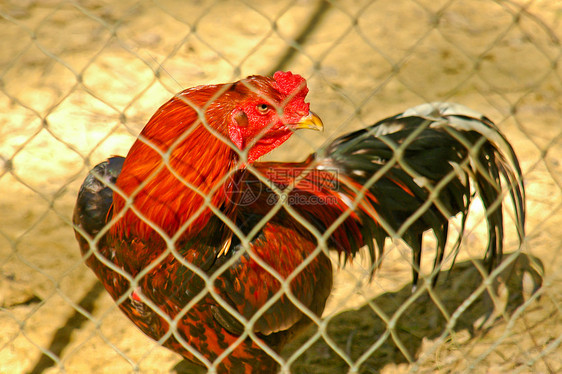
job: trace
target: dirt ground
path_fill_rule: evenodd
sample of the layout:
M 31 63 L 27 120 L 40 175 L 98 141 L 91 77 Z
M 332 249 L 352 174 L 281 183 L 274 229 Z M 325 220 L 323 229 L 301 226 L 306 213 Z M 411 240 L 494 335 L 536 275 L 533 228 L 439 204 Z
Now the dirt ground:
M 229 81 L 251 74 L 267 74 L 278 66 L 304 75 L 309 83 L 311 108 L 323 118 L 327 130 L 322 134 L 299 133 L 268 159 L 299 160 L 335 136 L 428 101 L 455 101 L 471 107 L 493 119 L 515 147 L 525 175 L 528 214 L 527 233 L 519 258 L 507 254 L 501 281 L 489 285 L 489 291 L 472 293 L 484 284 L 476 266 L 485 246 L 481 209 L 476 208 L 455 269 L 448 276 L 443 274 L 434 295 L 423 294 L 412 303 L 408 251 L 400 245 L 391 247 L 381 269 L 369 285 L 362 260 L 336 272 L 336 284 L 325 315 L 328 339 L 318 338 L 313 329 L 283 352 L 293 373 L 410 372 L 553 373 L 562 371 L 562 114 L 562 3 L 557 1 L 419 0 L 321 2 L 305 0 L 287 1 L 102 1 L 8 0 L 0 3 L 0 183 L 0 373 L 125 373 L 200 372 L 177 355 L 150 341 L 121 314 L 81 260 L 70 221 L 77 190 L 88 170 L 109 155 L 125 154 L 149 116 L 176 91 L 196 85 Z M 507 210 L 506 252 L 516 252 L 518 245 L 511 216 Z M 391 316 L 400 313 L 391 337 L 381 315 Z M 422 269 L 428 270 L 433 260 L 429 250 Z M 452 316 L 447 320 L 438 304 Z M 462 303 L 474 296 L 471 306 Z

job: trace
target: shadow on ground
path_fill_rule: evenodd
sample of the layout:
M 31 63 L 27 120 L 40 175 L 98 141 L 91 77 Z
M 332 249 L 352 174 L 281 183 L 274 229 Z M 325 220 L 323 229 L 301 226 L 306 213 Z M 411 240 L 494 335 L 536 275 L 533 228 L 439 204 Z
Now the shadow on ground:
M 375 305 L 388 316 L 393 316 L 412 295 L 411 285 L 408 284 L 398 291 L 383 294 L 371 300 L 359 309 L 342 312 L 334 317 L 328 325 L 328 334 L 340 349 L 355 361 L 383 336 L 383 343 L 367 359 L 360 368 L 360 373 L 377 373 L 387 364 L 407 363 L 408 361 L 390 335 L 384 340 L 387 325 L 377 314 L 369 304 Z M 542 285 L 543 266 L 538 259 L 522 253 L 498 278 L 492 287 L 502 302 L 496 309 L 488 293 L 484 292 L 461 314 L 453 328 L 455 332 L 466 330 L 472 339 L 479 334 L 484 334 L 504 312 L 510 316 L 534 292 Z M 403 344 L 410 356 L 415 360 L 422 346 L 423 338 L 436 339 L 444 332 L 447 322 L 439 308 L 426 291 L 407 307 L 397 322 L 395 331 L 398 338 Z M 443 271 L 435 290 L 445 309 L 450 315 L 482 284 L 483 277 L 471 260 L 454 265 L 453 271 Z M 322 338 L 299 357 L 290 369 L 293 374 L 316 373 L 336 374 L 348 372 L 349 366 Z M 310 329 L 308 333 L 294 341 L 284 351 L 287 358 L 313 335 L 315 329 Z

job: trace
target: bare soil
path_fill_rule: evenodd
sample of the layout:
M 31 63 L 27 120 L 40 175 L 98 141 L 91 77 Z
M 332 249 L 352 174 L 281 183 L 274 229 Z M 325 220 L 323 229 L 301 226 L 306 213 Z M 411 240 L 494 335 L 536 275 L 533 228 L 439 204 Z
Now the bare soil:
M 325 120 L 326 133 L 298 133 L 268 159 L 300 160 L 338 134 L 359 128 L 423 102 L 455 101 L 476 109 L 495 121 L 515 148 L 525 175 L 528 215 L 526 239 L 519 254 L 512 216 L 507 209 L 506 235 L 507 253 L 499 280 L 485 285 L 478 265 L 486 244 L 482 210 L 476 206 L 455 270 L 443 273 L 435 291 L 411 295 L 410 252 L 401 245 L 390 246 L 382 267 L 371 283 L 361 258 L 345 268 L 338 267 L 335 287 L 324 316 L 327 334 L 321 338 L 313 328 L 284 351 L 293 373 L 456 372 L 498 373 L 502 372 L 547 373 L 562 372 L 562 163 L 562 62 L 562 3 L 555 1 L 430 0 L 358 1 L 323 3 L 308 0 L 286 1 L 104 1 L 8 0 L 0 4 L 0 181 L 0 373 L 149 373 L 201 371 L 144 336 L 120 313 L 80 258 L 70 220 L 79 185 L 90 168 L 110 155 L 125 154 L 149 116 L 176 91 L 196 85 L 229 81 L 251 74 L 266 74 L 278 65 L 308 78 L 312 108 Z M 423 268 L 427 275 L 433 262 L 430 237 Z M 300 42 L 296 50 L 289 50 L 295 39 Z

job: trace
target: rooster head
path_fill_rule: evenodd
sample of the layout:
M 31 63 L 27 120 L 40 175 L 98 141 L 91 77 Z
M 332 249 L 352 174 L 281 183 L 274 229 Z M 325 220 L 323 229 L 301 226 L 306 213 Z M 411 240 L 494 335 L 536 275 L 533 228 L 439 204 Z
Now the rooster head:
M 299 75 L 288 72 L 276 72 L 273 77 L 254 75 L 233 83 L 197 86 L 180 92 L 161 107 L 152 117 L 141 133 L 143 139 L 136 142 L 133 150 L 142 154 L 150 152 L 149 148 L 156 146 L 163 152 L 167 152 L 172 146 L 174 155 L 181 159 L 188 154 L 192 157 L 201 158 L 201 152 L 209 152 L 209 136 L 219 134 L 229 139 L 231 148 L 238 151 L 244 163 L 251 163 L 281 145 L 298 129 L 306 129 L 323 130 L 321 119 L 309 110 L 310 104 L 305 101 L 308 90 L 305 79 Z M 160 161 L 160 156 L 155 155 L 155 164 Z M 203 114 L 205 121 L 201 121 Z M 148 140 L 151 146 L 146 145 Z M 206 121 L 206 126 L 201 125 Z
M 241 151 L 246 151 L 247 162 L 251 163 L 279 146 L 289 138 L 296 129 L 304 129 L 323 130 L 322 120 L 309 109 L 310 104 L 305 101 L 308 90 L 305 79 L 299 75 L 280 71 L 272 77 L 252 76 L 232 84 L 224 96 L 236 96 L 236 100 L 228 100 L 237 104 L 232 108 L 227 123 L 228 137 Z

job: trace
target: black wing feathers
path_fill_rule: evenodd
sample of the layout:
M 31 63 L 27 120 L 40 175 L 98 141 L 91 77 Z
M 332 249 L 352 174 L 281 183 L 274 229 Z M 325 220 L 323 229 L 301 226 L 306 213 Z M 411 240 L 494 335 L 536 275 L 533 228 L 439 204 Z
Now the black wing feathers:
M 94 167 L 85 179 L 80 189 L 77 200 L 74 213 L 74 224 L 81 228 L 93 238 L 105 226 L 113 200 L 113 191 L 109 186 L 114 185 L 121 171 L 124 161 L 124 157 L 112 157 Z

